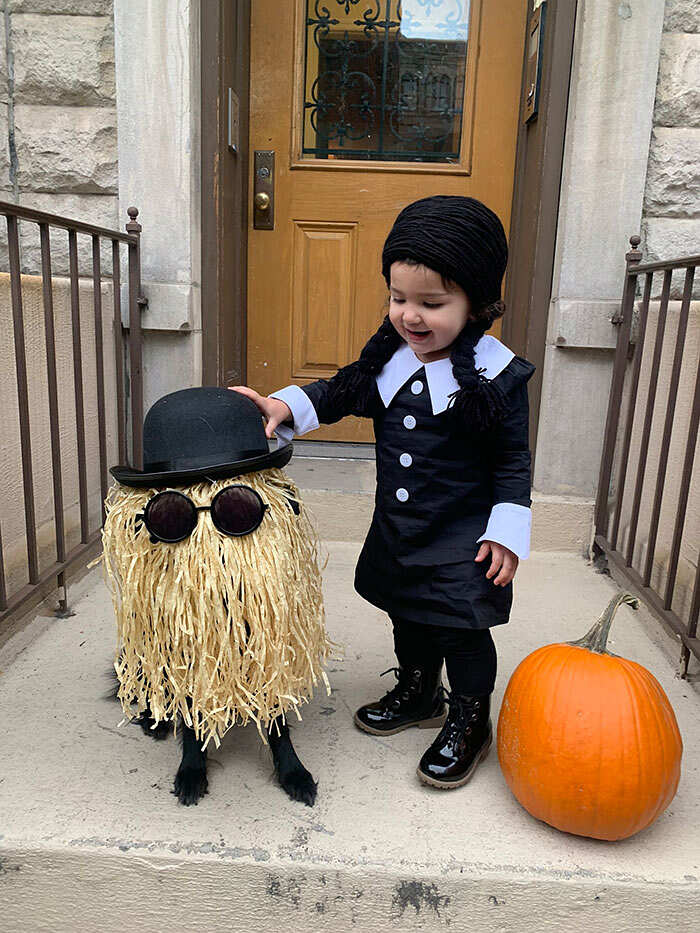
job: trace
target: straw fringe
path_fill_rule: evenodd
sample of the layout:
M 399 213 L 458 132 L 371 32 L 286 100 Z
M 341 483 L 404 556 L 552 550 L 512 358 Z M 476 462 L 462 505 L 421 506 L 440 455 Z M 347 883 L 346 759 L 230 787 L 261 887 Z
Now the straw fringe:
M 212 740 L 217 746 L 228 728 L 253 720 L 260 732 L 276 718 L 292 710 L 300 720 L 299 706 L 310 699 L 319 678 L 331 693 L 323 667 L 333 647 L 325 631 L 318 538 L 295 484 L 279 469 L 271 469 L 245 475 L 234 480 L 255 489 L 270 507 L 260 527 L 250 535 L 230 538 L 217 531 L 208 513 L 201 513 L 193 534 L 178 544 L 153 543 L 136 516 L 159 489 L 141 489 L 115 485 L 108 492 L 103 533 L 103 566 L 113 599 L 118 629 L 115 667 L 120 683 L 119 698 L 127 718 L 133 718 L 148 706 L 155 721 L 175 720 L 179 712 L 205 746 Z M 177 488 L 199 505 L 208 505 L 219 490 L 233 481 L 226 479 Z M 300 503 L 300 515 L 296 515 L 290 506 L 290 498 Z

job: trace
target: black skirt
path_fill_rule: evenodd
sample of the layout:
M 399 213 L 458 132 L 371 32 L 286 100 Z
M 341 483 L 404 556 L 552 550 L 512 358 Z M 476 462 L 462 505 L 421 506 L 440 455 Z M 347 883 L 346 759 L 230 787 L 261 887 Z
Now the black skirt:
M 478 563 L 471 554 L 468 559 L 431 566 L 407 566 L 397 561 L 378 536 L 370 531 L 358 561 L 355 574 L 355 589 L 363 598 L 392 616 L 411 621 L 458 628 L 483 629 L 508 622 L 513 598 L 513 583 L 498 587 L 486 575 L 491 563 L 491 554 Z

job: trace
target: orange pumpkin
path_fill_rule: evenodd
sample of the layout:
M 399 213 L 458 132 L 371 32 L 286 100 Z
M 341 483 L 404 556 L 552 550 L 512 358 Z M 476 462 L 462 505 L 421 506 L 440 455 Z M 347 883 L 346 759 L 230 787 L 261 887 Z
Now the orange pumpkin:
M 560 830 L 597 839 L 614 840 L 628 837 L 651 825 L 673 799 L 679 781 L 682 743 L 674 712 L 660 684 L 648 670 L 634 662 L 606 651 L 607 638 L 614 614 L 622 602 L 638 608 L 637 598 L 623 592 L 613 598 L 593 628 L 580 641 L 546 645 L 527 656 L 519 665 L 509 681 L 499 715 L 497 741 L 499 761 L 506 781 L 516 798 L 530 814 Z

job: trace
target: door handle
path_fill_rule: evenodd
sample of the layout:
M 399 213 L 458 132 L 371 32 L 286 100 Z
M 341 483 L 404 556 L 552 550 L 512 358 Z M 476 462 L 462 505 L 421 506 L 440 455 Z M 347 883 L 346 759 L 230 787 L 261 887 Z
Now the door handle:
M 274 229 L 274 150 L 254 150 L 254 194 L 253 199 L 254 229 Z

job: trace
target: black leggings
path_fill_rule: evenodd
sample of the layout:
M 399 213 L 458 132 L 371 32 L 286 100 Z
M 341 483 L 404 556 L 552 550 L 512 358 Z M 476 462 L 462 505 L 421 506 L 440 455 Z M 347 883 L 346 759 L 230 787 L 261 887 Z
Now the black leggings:
M 459 695 L 476 696 L 489 694 L 494 690 L 497 662 L 495 646 L 489 629 L 470 629 L 441 626 L 392 618 L 396 656 L 402 667 L 441 667 L 444 659 L 451 691 Z

